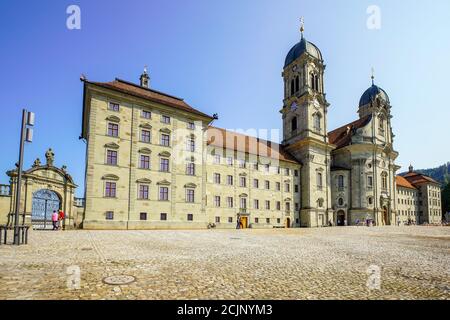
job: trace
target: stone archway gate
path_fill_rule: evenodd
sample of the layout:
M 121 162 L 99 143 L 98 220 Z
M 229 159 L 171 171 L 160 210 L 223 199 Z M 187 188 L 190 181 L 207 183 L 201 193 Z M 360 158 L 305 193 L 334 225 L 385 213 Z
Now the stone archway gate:
M 45 228 L 50 220 L 51 227 L 51 217 L 48 217 L 49 211 L 63 209 L 66 218 L 63 222 L 64 228 L 70 228 L 75 225 L 76 213 L 76 209 L 74 201 L 74 194 L 77 187 L 72 178 L 67 172 L 65 166 L 58 168 L 54 165 L 54 155 L 51 149 L 46 154 L 47 161 L 45 165 L 41 164 L 40 160 L 36 159 L 31 169 L 27 170 L 23 172 L 20 208 L 20 212 L 26 213 L 22 218 L 25 224 L 38 226 L 37 229 L 41 229 L 41 225 L 44 225 L 46 219 Z M 11 211 L 9 221 L 13 221 L 12 214 L 15 210 L 15 197 L 17 185 L 17 176 L 18 174 L 17 169 L 6 172 L 10 178 L 11 188 Z

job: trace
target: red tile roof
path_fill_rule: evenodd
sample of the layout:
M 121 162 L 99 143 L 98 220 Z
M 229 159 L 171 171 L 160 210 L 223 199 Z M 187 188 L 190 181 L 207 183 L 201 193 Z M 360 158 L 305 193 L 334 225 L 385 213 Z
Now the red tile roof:
M 200 111 L 195 109 L 186 103 L 183 99 L 172 96 L 155 90 L 143 87 L 136 84 L 119 79 L 116 78 L 113 82 L 90 82 L 85 79 L 85 82 L 109 89 L 132 95 L 140 98 L 159 103 L 178 109 L 212 119 L 212 116 L 206 114 Z
M 396 182 L 397 186 L 398 186 L 411 189 L 416 189 L 410 182 L 403 177 L 401 176 L 396 176 Z
M 430 177 L 426 175 L 416 172 L 410 172 L 405 175 L 404 174 L 404 178 L 412 184 L 412 185 L 417 186 L 426 183 L 428 183 L 441 184 Z
M 233 132 L 220 128 L 210 126 L 207 133 L 208 137 L 208 145 L 214 146 L 223 149 L 229 149 L 250 154 L 286 161 L 294 163 L 299 163 L 294 157 L 283 148 L 280 144 L 245 135 L 243 134 Z
M 363 127 L 368 124 L 371 119 L 370 115 L 367 116 L 350 123 L 336 129 L 328 133 L 329 143 L 336 145 L 338 149 L 344 147 L 351 143 L 352 131 Z

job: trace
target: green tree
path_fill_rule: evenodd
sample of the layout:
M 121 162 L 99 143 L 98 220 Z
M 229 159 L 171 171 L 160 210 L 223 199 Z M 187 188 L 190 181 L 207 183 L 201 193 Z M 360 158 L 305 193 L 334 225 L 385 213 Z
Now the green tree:
M 442 191 L 441 197 L 442 201 L 442 211 L 444 215 L 446 212 L 450 212 L 450 181 Z

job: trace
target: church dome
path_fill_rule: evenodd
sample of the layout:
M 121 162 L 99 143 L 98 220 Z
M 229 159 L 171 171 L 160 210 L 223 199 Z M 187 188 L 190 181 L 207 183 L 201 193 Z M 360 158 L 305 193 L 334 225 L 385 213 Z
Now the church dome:
M 308 41 L 303 37 L 302 37 L 301 41 L 291 48 L 291 49 L 287 55 L 285 61 L 285 66 L 283 67 L 286 67 L 294 61 L 299 57 L 305 52 L 317 59 L 322 60 L 322 55 L 320 51 L 317 46 L 312 43 Z
M 372 86 L 365 91 L 361 97 L 359 104 L 360 107 L 365 105 L 368 104 L 373 101 L 378 97 L 382 100 L 389 104 L 390 103 L 389 98 L 387 94 L 383 89 L 379 87 L 374 84 L 372 84 Z

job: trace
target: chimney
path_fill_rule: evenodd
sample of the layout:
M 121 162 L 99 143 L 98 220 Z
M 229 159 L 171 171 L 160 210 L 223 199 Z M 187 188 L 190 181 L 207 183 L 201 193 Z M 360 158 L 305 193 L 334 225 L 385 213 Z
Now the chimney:
M 146 65 L 144 68 L 144 70 L 140 77 L 140 84 L 142 87 L 149 88 L 150 82 L 150 78 L 148 74 L 147 67 Z
M 413 168 L 412 164 L 410 164 L 409 169 L 409 173 L 412 173 L 414 168 Z

